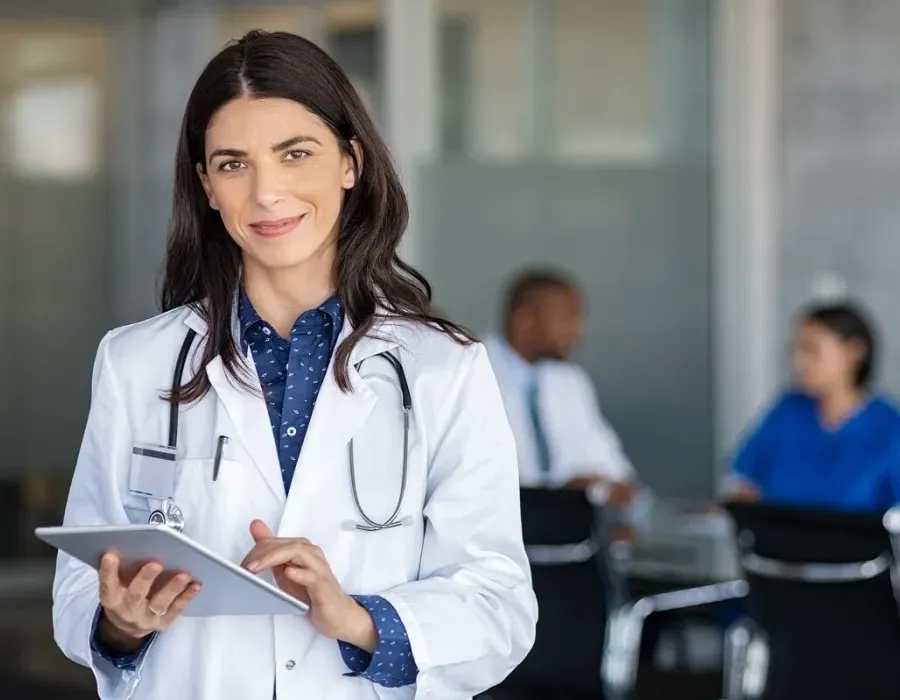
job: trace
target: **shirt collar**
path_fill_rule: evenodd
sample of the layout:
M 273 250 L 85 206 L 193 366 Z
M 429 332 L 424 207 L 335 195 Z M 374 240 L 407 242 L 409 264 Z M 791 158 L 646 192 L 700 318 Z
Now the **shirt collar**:
M 242 288 L 239 295 L 238 312 L 241 345 L 245 353 L 249 342 L 248 333 L 258 325 L 264 323 L 263 319 L 259 316 L 248 296 Z M 344 317 L 344 307 L 338 295 L 334 294 L 314 310 L 324 315 L 332 322 L 332 348 L 336 343 L 342 329 Z M 303 312 L 307 315 L 311 312 Z
M 531 364 L 524 358 L 513 348 L 505 337 L 501 336 L 497 336 L 495 340 L 496 346 L 501 355 L 501 360 L 509 375 L 520 388 L 527 388 L 536 380 L 537 369 L 536 365 Z

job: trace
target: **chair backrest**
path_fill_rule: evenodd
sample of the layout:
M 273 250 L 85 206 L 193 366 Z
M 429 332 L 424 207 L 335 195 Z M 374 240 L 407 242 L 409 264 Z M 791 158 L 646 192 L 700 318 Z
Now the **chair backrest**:
M 602 512 L 588 501 L 584 493 L 570 490 L 524 489 L 520 492 L 524 540 L 531 564 L 533 584 L 539 607 L 536 640 L 531 652 L 503 686 L 538 693 L 562 692 L 565 697 L 584 697 L 602 698 L 601 668 L 607 622 L 609 579 L 614 573 L 607 568 L 607 543 L 603 535 Z
M 730 503 L 725 505 L 733 520 L 740 558 L 749 586 L 748 604 L 752 618 L 765 635 L 769 651 L 764 697 L 769 700 L 810 697 L 822 700 L 856 697 L 872 700 L 900 698 L 900 618 L 892 584 L 895 565 L 890 543 L 880 515 L 814 511 L 768 505 Z

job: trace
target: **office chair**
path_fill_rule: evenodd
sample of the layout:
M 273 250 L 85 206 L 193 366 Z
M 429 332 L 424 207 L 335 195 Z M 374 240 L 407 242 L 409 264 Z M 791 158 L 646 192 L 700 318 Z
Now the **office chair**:
M 900 699 L 900 619 L 892 581 L 897 568 L 889 537 L 878 515 L 813 511 L 762 504 L 728 503 L 724 505 L 733 522 L 740 561 L 749 587 L 747 599 L 751 619 L 737 625 L 729 634 L 726 686 L 727 700 L 758 698 L 770 700 L 865 698 L 869 700 Z
M 601 671 L 609 610 L 614 596 L 621 594 L 621 585 L 607 559 L 608 545 L 601 509 L 595 508 L 582 492 L 570 490 L 521 489 L 523 536 L 531 566 L 533 584 L 539 607 L 536 640 L 531 652 L 501 685 L 482 696 L 486 700 L 526 699 L 531 700 L 582 699 L 601 700 L 608 699 L 602 684 Z

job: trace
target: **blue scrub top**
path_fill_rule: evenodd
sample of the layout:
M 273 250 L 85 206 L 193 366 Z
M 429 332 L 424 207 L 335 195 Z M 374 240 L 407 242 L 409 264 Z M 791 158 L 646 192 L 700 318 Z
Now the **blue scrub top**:
M 821 425 L 816 402 L 805 395 L 791 392 L 783 396 L 739 449 L 734 464 L 734 473 L 758 487 L 765 502 L 833 510 L 882 512 L 900 502 L 900 412 L 885 398 L 874 396 L 840 426 L 833 429 Z

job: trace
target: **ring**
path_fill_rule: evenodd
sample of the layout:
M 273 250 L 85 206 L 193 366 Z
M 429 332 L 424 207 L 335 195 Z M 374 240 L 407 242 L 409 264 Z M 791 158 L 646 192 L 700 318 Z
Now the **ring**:
M 166 611 L 161 612 L 154 610 L 153 606 L 149 604 L 148 603 L 148 608 L 150 612 L 154 615 L 158 617 L 165 615 Z

